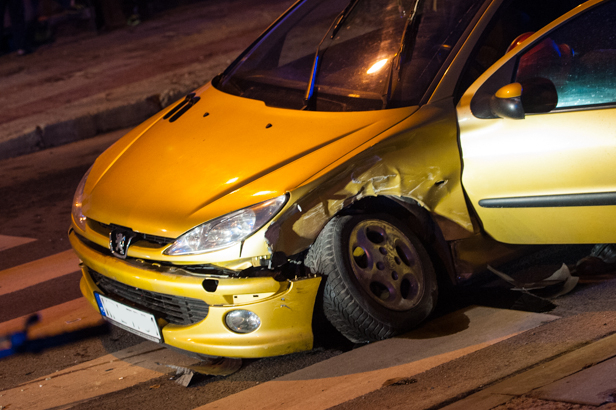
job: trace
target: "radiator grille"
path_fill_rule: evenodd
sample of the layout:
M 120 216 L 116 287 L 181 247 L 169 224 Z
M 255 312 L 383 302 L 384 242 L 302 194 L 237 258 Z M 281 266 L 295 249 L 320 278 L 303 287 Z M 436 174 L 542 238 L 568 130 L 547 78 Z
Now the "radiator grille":
M 196 323 L 206 318 L 208 313 L 209 307 L 203 300 L 152 292 L 130 286 L 106 277 L 95 271 L 89 270 L 90 275 L 99 288 L 107 295 L 112 297 L 115 296 L 126 300 L 132 302 L 161 317 L 170 323 L 180 325 L 188 325 Z

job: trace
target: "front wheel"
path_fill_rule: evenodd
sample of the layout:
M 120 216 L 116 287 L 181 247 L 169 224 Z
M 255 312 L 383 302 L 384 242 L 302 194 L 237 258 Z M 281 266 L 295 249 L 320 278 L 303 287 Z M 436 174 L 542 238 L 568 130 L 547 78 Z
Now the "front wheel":
M 387 215 L 355 215 L 334 217 L 325 227 L 311 248 L 306 259 L 306 264 L 314 272 L 326 276 L 323 299 L 323 309 L 327 318 L 337 330 L 353 342 L 365 342 L 385 339 L 404 332 L 417 325 L 429 315 L 436 303 L 437 295 L 437 284 L 435 272 L 427 252 L 415 234 L 398 220 Z

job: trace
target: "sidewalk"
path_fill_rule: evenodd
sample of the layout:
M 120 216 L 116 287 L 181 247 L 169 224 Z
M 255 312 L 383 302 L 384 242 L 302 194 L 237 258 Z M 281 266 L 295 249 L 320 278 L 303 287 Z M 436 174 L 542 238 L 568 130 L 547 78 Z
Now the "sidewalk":
M 90 137 L 114 130 L 134 126 L 217 75 L 279 15 L 292 4 L 293 0 L 269 0 L 263 3 L 244 0 L 205 0 L 157 14 L 135 27 L 127 27 L 98 35 L 87 31 L 69 36 L 59 36 L 54 43 L 42 46 L 33 53 L 22 57 L 13 54 L 0 56 L 0 160 Z

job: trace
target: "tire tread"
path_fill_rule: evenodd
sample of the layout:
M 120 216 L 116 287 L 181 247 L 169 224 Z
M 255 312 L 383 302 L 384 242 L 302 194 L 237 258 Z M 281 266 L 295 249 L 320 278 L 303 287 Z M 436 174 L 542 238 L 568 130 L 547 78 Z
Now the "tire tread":
M 341 255 L 344 255 L 341 242 L 344 227 L 354 216 L 336 216 L 329 221 L 311 247 L 305 259 L 305 266 L 309 268 L 312 273 L 319 274 L 325 277 L 325 281 L 322 301 L 324 314 L 328 320 L 340 333 L 353 342 L 360 343 L 382 340 L 399 334 L 402 329 L 387 322 L 387 318 L 381 319 L 371 314 L 369 310 L 360 304 L 349 285 L 343 276 L 348 273 Z M 435 302 L 436 294 L 436 288 L 430 291 L 431 303 Z M 428 264 L 432 267 L 428 257 Z
M 336 241 L 344 224 L 345 220 L 351 217 L 334 217 L 325 227 L 311 248 L 305 260 L 305 265 L 310 268 L 312 273 L 318 273 L 327 277 L 323 296 L 323 308 L 326 317 L 335 328 L 347 338 L 355 343 L 359 343 L 380 340 L 393 336 L 395 332 L 385 324 L 372 317 L 358 305 L 346 285 L 342 280 L 338 271 L 336 256 Z

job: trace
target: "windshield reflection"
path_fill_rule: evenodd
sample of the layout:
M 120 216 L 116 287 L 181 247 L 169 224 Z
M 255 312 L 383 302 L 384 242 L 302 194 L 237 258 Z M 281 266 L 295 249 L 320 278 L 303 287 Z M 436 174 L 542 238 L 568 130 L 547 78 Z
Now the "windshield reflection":
M 269 106 L 293 109 L 306 109 L 322 111 L 364 111 L 417 104 L 450 51 L 481 3 L 469 0 L 402 0 L 306 0 L 299 3 L 227 70 L 215 86 L 224 92 L 265 102 Z

